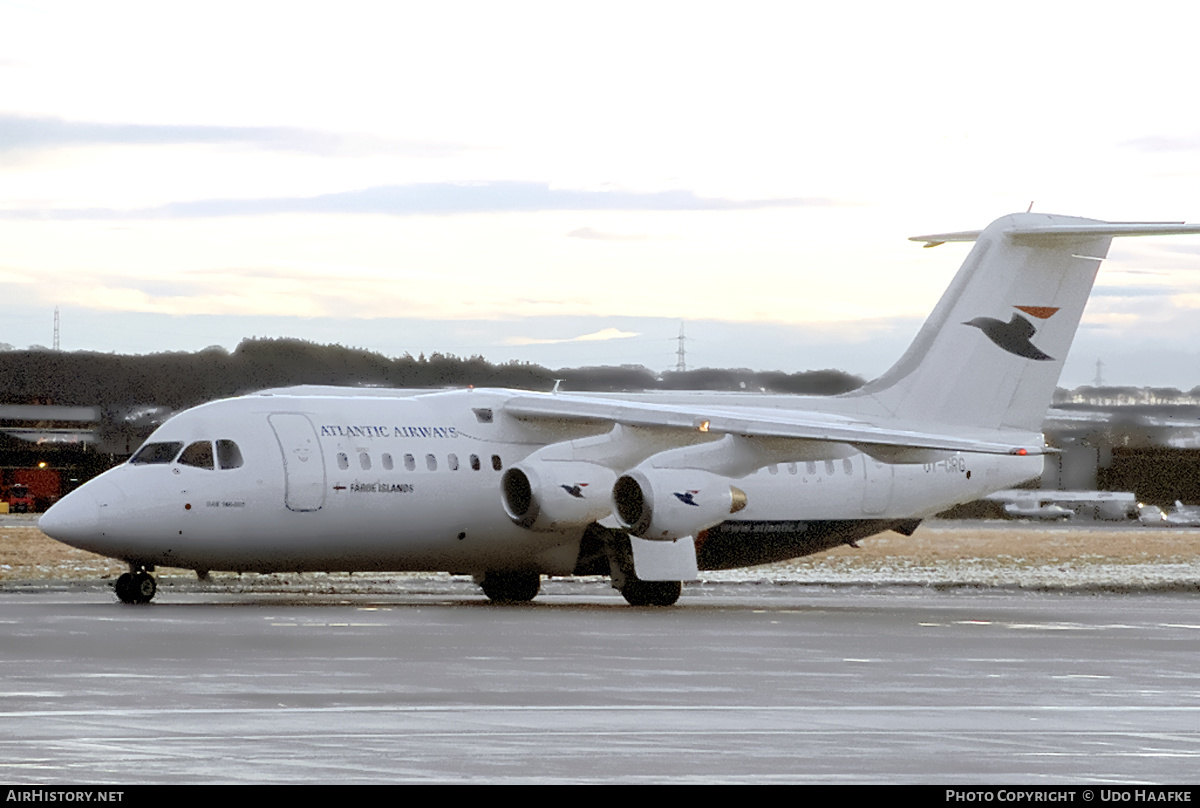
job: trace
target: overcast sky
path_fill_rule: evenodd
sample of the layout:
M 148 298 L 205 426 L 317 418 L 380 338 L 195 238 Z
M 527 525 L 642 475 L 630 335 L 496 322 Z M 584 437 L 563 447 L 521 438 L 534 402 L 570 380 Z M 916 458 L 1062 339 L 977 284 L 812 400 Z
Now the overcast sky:
M 560 366 L 636 363 L 658 370 L 674 367 L 680 322 L 686 322 L 688 365 L 794 370 L 832 367 L 875 377 L 897 359 L 965 256 L 967 244 L 921 250 L 907 236 L 981 227 L 1002 214 L 1027 209 L 1116 220 L 1200 220 L 1200 116 L 1195 103 L 1195 3 L 960 3 L 505 3 L 0 2 L 0 342 L 20 347 L 51 343 L 54 307 L 62 311 L 62 348 L 126 352 L 232 347 L 247 336 L 289 336 L 360 346 L 390 355 L 438 351 Z M 1091 382 L 1102 359 L 1106 383 L 1200 385 L 1200 237 L 1115 241 L 1063 376 L 1067 387 Z

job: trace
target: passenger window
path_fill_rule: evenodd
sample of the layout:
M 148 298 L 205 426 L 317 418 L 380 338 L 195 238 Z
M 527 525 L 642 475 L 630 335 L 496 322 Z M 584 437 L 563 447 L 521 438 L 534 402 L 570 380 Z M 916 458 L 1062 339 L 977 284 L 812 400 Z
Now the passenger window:
M 448 463 L 449 469 L 453 471 L 457 471 L 459 467 L 459 462 L 456 454 L 448 454 Z
M 777 464 L 770 464 L 767 468 L 769 474 L 773 475 L 777 475 L 779 470 Z
M 415 471 L 415 457 L 411 454 L 404 454 L 404 465 L 406 470 L 411 471 Z
M 217 456 L 218 465 L 221 470 L 240 468 L 244 463 L 242 455 L 238 446 L 234 441 L 223 439 L 216 442 Z
M 183 446 L 182 442 L 158 442 L 143 445 L 129 460 L 129 464 L 168 464 L 173 460 Z
M 369 454 L 365 452 L 359 452 L 359 459 L 360 465 L 363 470 L 370 470 L 371 466 L 371 462 Z
M 432 454 L 426 454 L 426 463 L 428 471 L 437 471 L 437 462 L 436 457 Z
M 789 474 L 793 475 L 797 474 L 797 465 L 793 462 L 788 462 L 787 467 Z
M 846 475 L 851 475 L 853 471 L 853 464 L 851 459 L 847 458 L 843 460 L 843 470 Z
M 340 470 L 348 470 L 348 458 L 345 453 L 339 452 L 337 456 L 338 466 Z
M 199 441 L 191 444 L 183 451 L 178 460 L 180 464 L 211 470 L 215 468 L 212 444 L 207 441 Z
M 806 464 L 806 470 L 807 474 L 811 475 L 815 475 L 817 470 L 815 461 L 807 461 Z
M 835 471 L 834 464 L 832 460 L 826 460 L 824 466 L 825 464 L 825 470 L 828 475 L 833 475 Z
M 470 463 L 471 469 L 475 471 L 479 471 L 481 467 L 480 458 L 476 455 L 472 454 L 470 457 Z
M 492 466 L 495 471 L 499 471 L 502 469 L 502 465 L 501 458 L 497 455 L 492 455 Z
M 381 461 L 384 469 L 389 471 L 393 470 L 394 466 L 392 457 L 389 452 L 382 455 Z

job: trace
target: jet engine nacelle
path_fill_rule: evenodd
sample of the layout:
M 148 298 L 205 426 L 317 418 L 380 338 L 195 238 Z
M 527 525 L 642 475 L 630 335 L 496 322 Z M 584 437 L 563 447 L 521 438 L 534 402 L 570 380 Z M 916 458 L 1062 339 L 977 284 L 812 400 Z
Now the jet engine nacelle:
M 731 514 L 742 510 L 746 504 L 746 495 L 727 478 L 697 469 L 636 468 L 618 478 L 612 490 L 617 520 L 634 536 L 649 540 L 675 540 L 696 534 L 723 521 Z
M 611 492 L 616 473 L 606 467 L 587 462 L 534 460 L 520 463 L 506 470 L 501 479 L 502 502 L 505 512 L 516 525 L 536 531 L 554 531 L 582 527 L 612 514 Z

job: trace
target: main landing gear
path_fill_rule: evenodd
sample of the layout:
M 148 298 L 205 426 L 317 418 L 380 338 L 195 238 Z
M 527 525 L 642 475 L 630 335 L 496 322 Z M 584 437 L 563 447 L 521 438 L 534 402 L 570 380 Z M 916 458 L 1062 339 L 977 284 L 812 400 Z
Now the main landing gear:
M 600 536 L 612 587 L 618 591 L 629 605 L 637 607 L 663 607 L 675 605 L 681 595 L 683 584 L 679 581 L 650 581 L 639 578 L 636 573 L 630 537 L 624 531 L 607 530 Z
M 496 602 L 525 602 L 532 601 L 540 591 L 540 574 L 536 572 L 488 572 L 476 580 L 489 599 Z
M 157 587 L 155 579 L 145 567 L 135 567 L 131 564 L 131 570 L 119 576 L 114 587 L 118 598 L 121 602 L 129 604 L 140 604 L 149 603 L 155 595 Z
M 682 583 L 677 580 L 642 580 L 636 573 L 630 536 L 626 532 L 602 527 L 594 522 L 585 531 L 581 539 L 578 558 L 573 575 L 608 575 L 612 585 L 630 605 L 637 607 L 666 607 L 674 605 L 681 597 Z M 503 572 L 491 571 L 475 575 L 475 581 L 491 601 L 512 603 L 532 601 L 538 594 L 540 589 L 540 574 L 531 571 Z

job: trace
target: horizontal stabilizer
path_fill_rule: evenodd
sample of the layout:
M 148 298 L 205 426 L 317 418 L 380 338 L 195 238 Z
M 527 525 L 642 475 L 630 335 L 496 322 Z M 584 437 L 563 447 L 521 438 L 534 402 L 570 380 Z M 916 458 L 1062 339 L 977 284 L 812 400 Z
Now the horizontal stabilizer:
M 1181 222 L 1096 222 L 1098 223 L 1080 224 L 1029 225 L 1005 228 L 1001 231 L 1006 236 L 1029 237 L 1079 237 L 1084 236 L 1107 237 L 1171 235 L 1200 234 L 1200 224 L 1188 224 Z M 977 240 L 983 231 L 963 231 L 910 237 L 910 241 L 923 242 L 927 248 L 950 242 L 971 242 Z
M 916 242 L 923 242 L 926 248 L 939 246 L 948 242 L 972 242 L 976 241 L 983 231 L 975 230 L 910 237 L 909 240 Z

